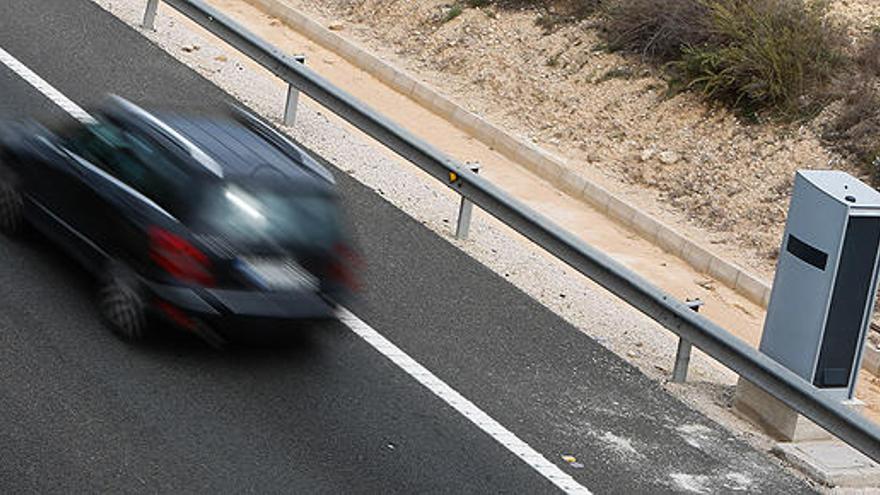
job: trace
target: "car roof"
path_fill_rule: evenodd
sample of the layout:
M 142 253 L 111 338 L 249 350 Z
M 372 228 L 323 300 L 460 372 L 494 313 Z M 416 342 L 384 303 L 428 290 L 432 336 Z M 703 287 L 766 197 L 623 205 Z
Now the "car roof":
M 191 160 L 215 175 L 231 180 L 245 178 L 274 182 L 283 179 L 299 182 L 321 182 L 333 184 L 334 180 L 330 172 L 298 147 L 258 118 L 245 110 L 234 108 L 229 112 L 208 114 L 188 114 L 172 111 L 149 112 L 119 97 L 114 97 L 105 109 L 105 113 L 155 134 L 160 134 L 163 138 L 174 142 L 189 155 Z
M 292 166 L 291 160 L 302 162 L 302 155 L 294 150 L 297 156 L 290 156 L 267 141 L 261 136 L 232 119 L 201 116 L 194 117 L 175 114 L 158 114 L 159 118 L 172 128 L 186 137 L 198 147 L 220 164 L 225 176 L 250 176 L 256 173 L 266 173 L 279 174 L 288 178 L 300 179 L 304 176 L 313 176 L 308 170 L 302 167 Z

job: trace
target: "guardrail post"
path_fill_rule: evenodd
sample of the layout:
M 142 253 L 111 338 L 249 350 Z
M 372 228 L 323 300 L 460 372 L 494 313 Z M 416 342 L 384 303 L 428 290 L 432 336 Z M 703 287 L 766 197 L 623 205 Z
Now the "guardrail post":
M 283 124 L 286 126 L 292 126 L 295 122 L 296 115 L 299 97 L 299 90 L 291 84 L 288 84 L 288 88 L 283 119 Z M 305 55 L 295 55 L 293 58 L 298 62 L 304 64 L 305 62 Z
M 455 235 L 456 239 L 462 240 L 466 240 L 468 237 L 472 214 L 473 203 L 463 196 L 462 195 L 460 204 L 456 231 Z M 474 174 L 479 173 L 480 167 L 479 163 L 474 162 L 465 164 Z
M 692 343 L 683 338 L 679 338 L 674 367 L 672 375 L 672 382 L 677 383 L 684 383 L 687 378 L 692 347 Z M 691 309 L 697 312 L 704 302 L 698 299 L 687 300 L 685 304 Z
M 299 91 L 292 85 L 288 85 L 287 95 L 284 113 L 283 122 L 285 126 L 291 126 L 294 124 L 295 120 L 299 96 Z
M 147 0 L 146 8 L 142 23 L 142 27 L 145 29 L 154 30 L 154 23 L 157 11 L 159 0 Z

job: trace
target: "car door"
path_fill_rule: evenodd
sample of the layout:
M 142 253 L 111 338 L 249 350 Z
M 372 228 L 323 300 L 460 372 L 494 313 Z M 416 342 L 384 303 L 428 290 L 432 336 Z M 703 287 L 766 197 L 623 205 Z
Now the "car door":
M 36 137 L 40 142 L 40 155 L 30 173 L 34 174 L 29 191 L 37 213 L 34 219 L 39 228 L 82 262 L 88 262 L 90 253 L 94 248 L 94 244 L 83 231 L 80 219 L 92 213 L 91 203 L 88 199 L 91 191 L 85 184 L 84 168 L 95 166 L 91 162 L 99 154 L 112 147 L 111 143 L 102 142 L 93 125 L 79 125 L 64 129 L 57 136 L 50 133 Z
M 99 145 L 86 152 L 86 159 L 82 164 L 82 185 L 85 189 L 84 196 L 76 199 L 77 204 L 68 206 L 79 211 L 74 220 L 78 228 L 103 251 L 104 255 L 123 259 L 129 263 L 136 264 L 143 253 L 146 242 L 147 225 L 159 225 L 176 222 L 173 212 L 174 201 L 179 195 L 179 189 L 185 186 L 187 177 L 159 144 L 148 136 L 133 129 L 123 129 L 108 123 L 106 128 L 97 130 L 109 135 L 97 141 Z
M 127 146 L 125 135 L 119 128 L 107 122 L 100 121 L 95 123 L 70 129 L 51 144 L 57 156 L 48 161 L 36 196 L 47 216 L 54 225 L 46 232 L 70 251 L 80 261 L 91 268 L 95 268 L 116 251 L 114 244 L 119 238 L 128 238 L 134 228 L 126 219 L 132 217 L 129 212 L 133 203 L 137 203 L 137 192 L 118 177 L 120 169 L 125 168 L 129 159 L 124 151 Z

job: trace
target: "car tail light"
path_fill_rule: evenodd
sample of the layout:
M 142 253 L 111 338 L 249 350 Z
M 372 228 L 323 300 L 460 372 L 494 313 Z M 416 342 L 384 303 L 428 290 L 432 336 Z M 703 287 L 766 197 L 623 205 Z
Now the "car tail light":
M 329 269 L 329 274 L 330 278 L 340 283 L 349 289 L 355 291 L 359 290 L 361 285 L 356 273 L 364 265 L 359 255 L 346 245 L 341 243 L 335 245 L 333 249 L 334 257 Z
M 150 245 L 150 257 L 153 262 L 172 277 L 183 283 L 207 286 L 212 286 L 216 283 L 211 272 L 211 264 L 209 258 L 205 254 L 184 238 L 158 227 L 151 227 L 149 231 Z

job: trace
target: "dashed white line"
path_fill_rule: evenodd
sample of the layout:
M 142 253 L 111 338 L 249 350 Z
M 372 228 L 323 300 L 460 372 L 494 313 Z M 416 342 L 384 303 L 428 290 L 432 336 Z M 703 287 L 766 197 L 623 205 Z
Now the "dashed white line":
M 348 310 L 340 307 L 338 314 L 340 321 L 380 353 L 492 438 L 546 479 L 568 494 L 589 495 L 590 491 L 526 443 L 420 364 L 383 336 Z M 2 48 L 0 46 L 0 61 L 50 100 L 78 120 L 85 123 L 96 122 L 93 117 Z

